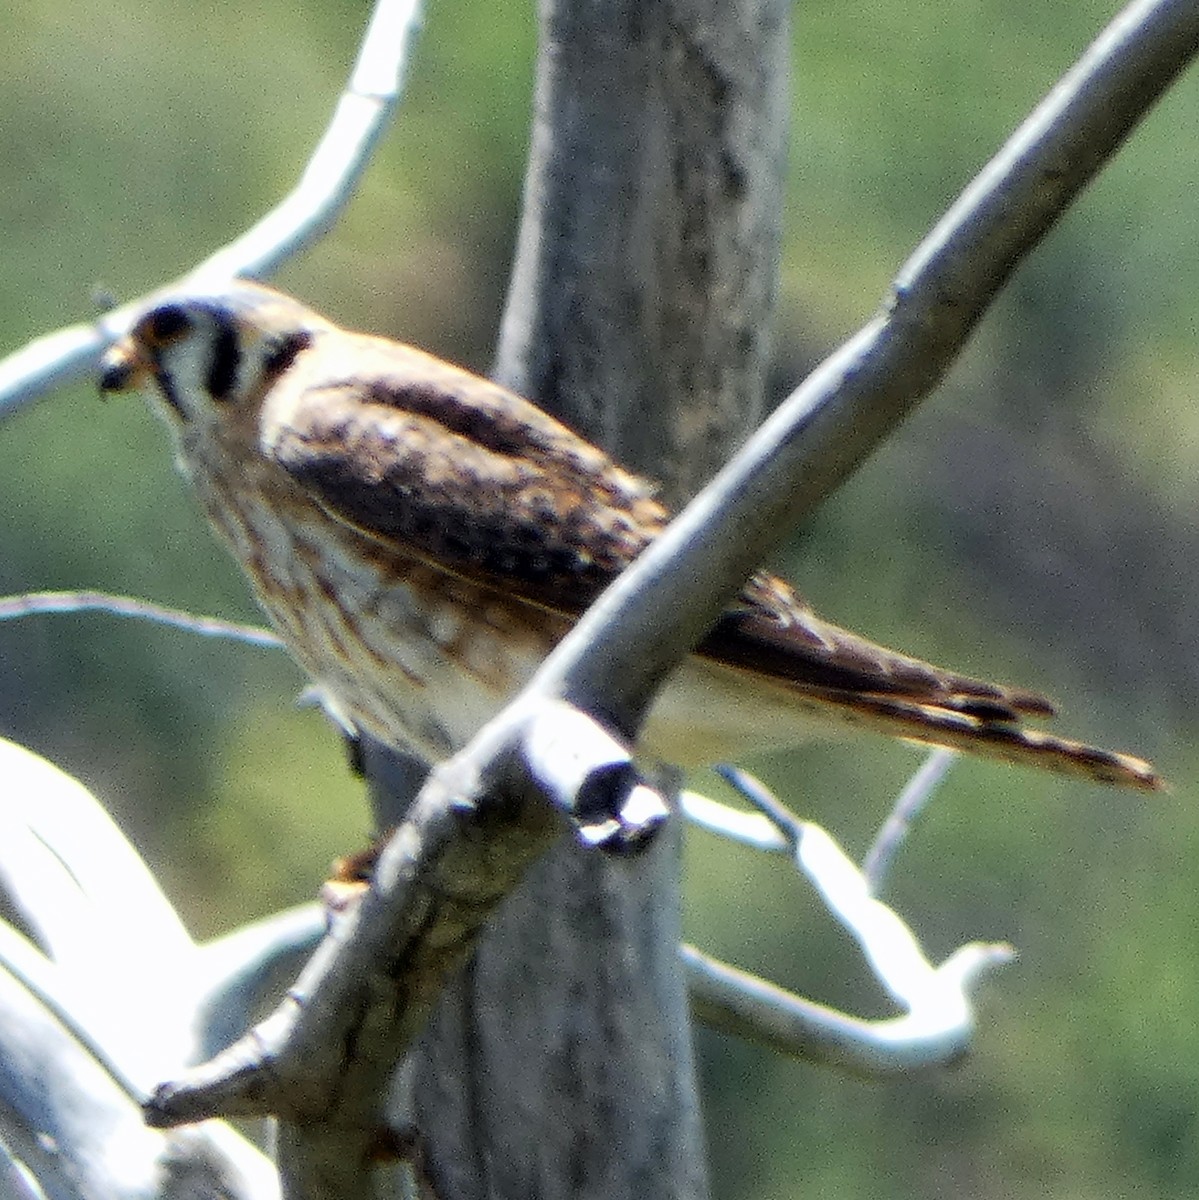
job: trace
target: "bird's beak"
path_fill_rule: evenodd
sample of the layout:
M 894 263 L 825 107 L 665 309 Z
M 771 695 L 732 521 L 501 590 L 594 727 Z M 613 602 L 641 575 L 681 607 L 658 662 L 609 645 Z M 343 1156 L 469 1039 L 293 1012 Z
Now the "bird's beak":
M 125 337 L 117 342 L 103 355 L 100 365 L 99 387 L 102 395 L 117 392 L 123 392 L 139 388 L 148 381 L 152 373 L 152 367 L 139 347 L 131 337 Z

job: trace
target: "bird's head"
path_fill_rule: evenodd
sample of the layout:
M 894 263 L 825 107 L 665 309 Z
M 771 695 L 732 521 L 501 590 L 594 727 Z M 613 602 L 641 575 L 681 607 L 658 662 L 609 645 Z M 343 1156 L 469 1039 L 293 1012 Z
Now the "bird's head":
M 179 427 L 205 425 L 221 421 L 232 410 L 256 402 L 271 383 L 311 346 L 316 338 L 334 326 L 292 298 L 256 284 L 235 280 L 216 291 L 181 291 L 159 295 L 137 316 L 129 333 L 108 349 L 101 362 L 100 390 L 104 393 L 121 392 L 151 384 L 162 402 L 160 407 L 172 425 Z

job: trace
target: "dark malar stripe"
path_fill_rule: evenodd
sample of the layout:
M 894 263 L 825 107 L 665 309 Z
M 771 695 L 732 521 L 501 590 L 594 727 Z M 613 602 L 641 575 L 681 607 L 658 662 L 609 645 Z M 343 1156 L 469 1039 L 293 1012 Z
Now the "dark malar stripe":
M 164 398 L 184 423 L 189 419 L 186 410 L 180 402 L 173 378 L 165 371 L 158 368 L 155 373 L 156 382 Z
M 231 319 L 225 314 L 216 314 L 217 329 L 212 351 L 212 358 L 206 378 L 207 390 L 214 400 L 222 401 L 228 399 L 236 383 L 241 360 L 241 353 L 238 335 Z

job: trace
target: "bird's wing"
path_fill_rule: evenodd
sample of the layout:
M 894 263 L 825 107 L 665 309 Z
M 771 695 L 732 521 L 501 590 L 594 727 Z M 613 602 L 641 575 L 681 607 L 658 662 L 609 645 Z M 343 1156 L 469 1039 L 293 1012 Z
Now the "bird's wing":
M 656 537 L 670 518 L 650 484 L 615 465 L 605 454 L 512 392 L 412 348 L 364 338 L 352 357 L 354 373 L 341 380 L 306 381 L 303 377 L 263 416 L 262 446 L 326 511 L 370 537 L 446 570 L 557 612 L 576 616 Z M 1155 778 L 1141 762 L 1022 730 L 1022 717 L 1052 715 L 1052 703 L 1035 693 L 963 676 L 887 649 L 818 618 L 785 581 L 758 573 L 696 649 L 705 658 L 769 678 L 861 724 L 877 724 L 890 732 L 909 722 L 913 736 L 949 745 L 1006 746 L 1017 741 L 1037 758 L 1058 758 L 1096 778 L 1109 768 L 1118 782 L 1146 788 Z
M 314 384 L 300 377 L 290 395 L 264 416 L 263 447 L 324 509 L 363 532 L 449 571 L 568 615 L 576 615 L 663 530 L 670 514 L 654 498 L 654 486 L 616 466 L 607 456 L 517 394 L 415 349 L 363 337 L 355 350 L 353 376 Z M 697 648 L 702 655 L 801 687 L 905 697 L 999 720 L 1053 712 L 1042 696 L 961 676 L 894 652 L 823 621 L 782 580 L 759 573 Z
M 699 647 L 700 652 L 725 664 L 760 672 L 784 682 L 825 692 L 868 693 L 930 703 L 986 720 L 1015 721 L 1024 716 L 1052 716 L 1055 708 L 1047 698 L 1037 693 L 966 676 L 893 651 L 821 619 L 806 605 L 790 585 L 774 576 L 758 573 L 747 585 L 736 604 L 725 613 Z
M 263 414 L 262 447 L 328 512 L 368 535 L 447 570 L 555 610 L 581 612 L 665 525 L 668 516 L 648 483 L 616 466 L 606 455 L 514 393 L 415 349 L 363 337 L 352 358 L 354 371 L 344 379 L 305 380 L 304 375 Z

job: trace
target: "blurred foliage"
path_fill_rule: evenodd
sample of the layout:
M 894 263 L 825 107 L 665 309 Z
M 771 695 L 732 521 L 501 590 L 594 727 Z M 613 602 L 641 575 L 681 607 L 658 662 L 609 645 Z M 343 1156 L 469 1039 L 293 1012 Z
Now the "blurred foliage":
M 1196 367 L 1196 82 L 1185 78 L 1018 276 L 938 395 L 800 533 L 779 561 L 828 615 L 920 654 L 1050 690 L 1064 703 L 1063 729 L 1152 754 L 1175 784 L 1174 794 L 1148 802 L 982 764 L 960 763 L 901 856 L 893 895 L 938 955 L 975 936 L 1012 938 L 1023 957 L 984 990 L 977 1055 L 953 1072 L 872 1086 L 700 1033 L 716 1194 L 749 1200 L 796 1196 L 1189 1196 L 1196 1176 L 1199 1036 L 1190 1008 L 1199 986 L 1194 863 L 1199 845 L 1193 632 L 1199 599 L 1194 523 L 1199 425 L 1191 395 Z M 127 297 L 176 274 L 250 222 L 292 184 L 342 85 L 366 12 L 346 0 L 307 4 L 13 0 L 1 49 L 0 346 L 86 316 L 97 284 Z M 368 815 L 331 730 L 292 703 L 303 682 L 285 657 L 90 616 L 32 619 L 0 627 L 0 727 L 93 784 L 158 868 L 199 933 L 311 896 L 333 855 L 361 846 Z M 791 174 L 778 335 L 778 394 L 874 310 L 897 263 L 1111 14 L 1095 0 L 917 6 L 852 0 L 797 13 Z M 519 200 L 530 99 L 534 17 L 526 4 L 431 4 L 399 121 L 341 226 L 280 281 L 345 322 L 395 334 L 485 369 L 499 315 Z M 139 403 L 100 403 L 82 386 L 26 409 L 0 430 L 0 591 L 96 586 L 241 619 L 254 614 L 237 572 L 210 539 L 170 465 L 165 438 Z M 689 845 L 688 934 L 707 948 L 817 996 L 864 1011 L 885 1011 L 844 940 L 785 870 L 694 834 Z M 917 757 L 901 745 L 824 745 L 756 765 L 781 794 L 861 853 Z

